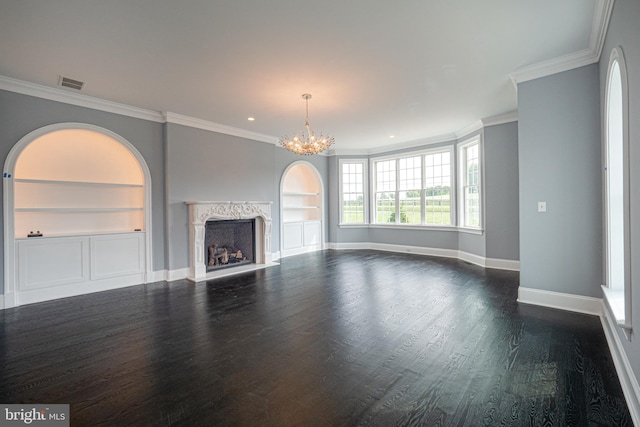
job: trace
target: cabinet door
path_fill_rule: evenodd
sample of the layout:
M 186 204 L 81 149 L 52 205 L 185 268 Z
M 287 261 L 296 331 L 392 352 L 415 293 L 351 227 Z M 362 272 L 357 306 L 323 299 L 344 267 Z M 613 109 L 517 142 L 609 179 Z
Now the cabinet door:
M 96 280 L 114 277 L 125 276 L 144 272 L 144 261 L 145 257 L 144 250 L 143 233 L 131 233 L 133 234 L 95 236 L 91 237 L 91 280 Z
M 304 246 L 320 245 L 322 241 L 321 234 L 321 225 L 320 221 L 310 221 L 304 223 L 303 232 L 303 242 Z
M 285 250 L 290 249 L 299 248 L 303 246 L 303 222 L 296 222 L 294 223 L 285 223 L 283 226 L 283 247 Z
M 37 238 L 17 242 L 18 267 L 18 275 L 19 289 L 23 291 L 46 288 L 87 281 L 89 277 L 89 239 L 85 237 L 80 238 L 48 239 L 41 239 Z

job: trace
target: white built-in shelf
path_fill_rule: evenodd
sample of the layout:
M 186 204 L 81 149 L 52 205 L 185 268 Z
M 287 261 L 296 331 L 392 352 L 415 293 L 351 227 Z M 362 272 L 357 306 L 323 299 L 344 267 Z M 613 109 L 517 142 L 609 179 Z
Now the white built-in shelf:
M 15 179 L 14 182 L 36 184 L 60 185 L 79 186 L 86 186 L 109 187 L 118 187 L 141 188 L 145 186 L 137 184 L 115 183 L 92 182 L 72 181 L 43 180 L 31 179 Z
M 51 233 L 43 234 L 43 236 L 31 237 L 16 237 L 15 241 L 31 241 L 52 238 L 76 237 L 91 236 L 100 236 L 104 235 L 106 236 L 120 234 L 127 234 L 144 233 L 144 230 L 110 230 L 112 231 L 102 232 L 97 233 L 95 232 L 88 232 L 66 233 Z
M 50 213 L 57 212 L 64 213 L 68 213 L 77 212 L 81 213 L 100 212 L 108 212 L 131 211 L 141 211 L 144 209 L 142 207 L 124 208 L 107 208 L 87 207 L 85 208 L 16 208 L 14 212 Z
M 282 193 L 285 196 L 316 196 L 320 194 L 317 192 L 288 192 L 286 191 Z

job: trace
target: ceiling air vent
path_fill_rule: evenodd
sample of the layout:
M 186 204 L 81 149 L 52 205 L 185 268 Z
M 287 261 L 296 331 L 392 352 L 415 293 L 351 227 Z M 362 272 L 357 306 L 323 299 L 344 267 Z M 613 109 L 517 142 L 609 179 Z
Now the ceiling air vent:
M 80 91 L 83 88 L 84 82 L 66 77 L 60 76 L 59 83 L 60 86 Z

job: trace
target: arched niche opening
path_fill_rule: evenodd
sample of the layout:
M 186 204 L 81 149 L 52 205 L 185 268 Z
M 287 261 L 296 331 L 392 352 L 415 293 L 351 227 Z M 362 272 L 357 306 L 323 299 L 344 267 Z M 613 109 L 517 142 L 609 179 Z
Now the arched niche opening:
M 128 141 L 111 131 L 92 125 L 77 123 L 63 123 L 38 129 L 23 137 L 11 150 L 5 163 L 4 174 L 5 254 L 5 303 L 7 307 L 143 283 L 151 272 L 151 237 L 147 230 L 150 223 L 151 191 L 150 173 L 142 156 Z
M 324 223 L 324 187 L 321 176 L 312 164 L 304 161 L 293 162 L 285 171 L 281 181 L 281 257 L 323 249 Z

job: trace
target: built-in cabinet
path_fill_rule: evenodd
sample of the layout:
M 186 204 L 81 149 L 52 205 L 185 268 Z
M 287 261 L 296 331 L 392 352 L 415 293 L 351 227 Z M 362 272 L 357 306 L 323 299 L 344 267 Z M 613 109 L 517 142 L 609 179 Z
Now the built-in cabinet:
M 148 238 L 146 232 L 148 193 L 146 186 L 148 174 L 131 147 L 122 141 L 93 130 L 86 124 L 87 129 L 63 129 L 46 132 L 30 141 L 21 141 L 16 148 L 19 152 L 9 155 L 14 162 L 9 197 L 12 209 L 9 220 L 13 227 L 15 268 L 7 295 L 13 294 L 13 305 L 19 305 L 146 282 Z
M 282 230 L 282 256 L 322 249 L 323 196 L 322 191 L 323 187 L 317 172 L 311 165 L 305 162 L 297 162 L 288 168 L 283 177 L 281 188 Z

